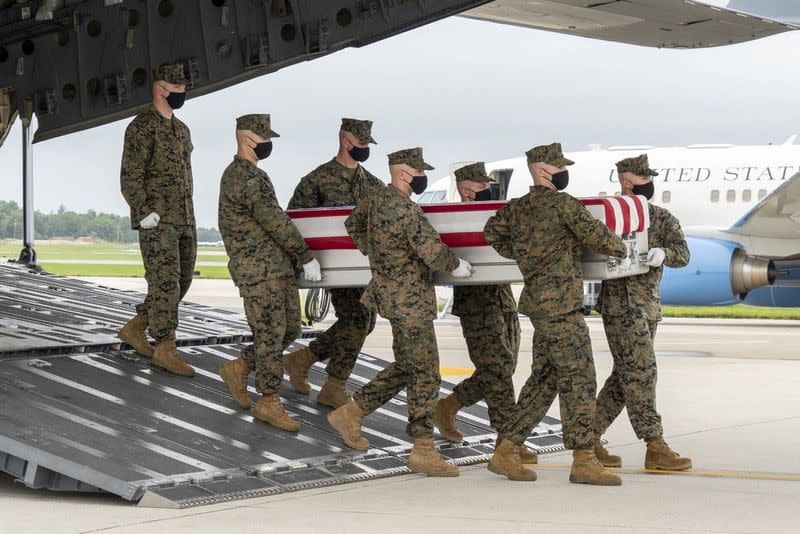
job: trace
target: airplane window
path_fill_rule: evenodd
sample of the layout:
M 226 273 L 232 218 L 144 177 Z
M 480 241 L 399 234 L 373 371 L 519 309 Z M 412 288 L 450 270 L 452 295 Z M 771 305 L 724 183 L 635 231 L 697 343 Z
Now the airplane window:
M 599 192 L 598 196 L 603 197 L 607 197 L 607 192 L 603 191 L 601 192 Z
M 662 194 L 662 203 L 669 203 L 671 200 L 671 192 L 669 191 L 663 191 Z
M 758 200 L 761 200 L 767 196 L 767 191 L 764 189 L 760 189 L 758 192 Z
M 419 197 L 417 202 L 420 203 L 430 203 L 431 201 L 431 197 L 433 196 L 433 192 L 425 192 Z
M 752 197 L 752 193 L 750 189 L 742 191 L 742 195 L 741 200 L 744 202 L 750 202 Z
M 731 189 L 727 191 L 726 196 L 726 201 L 729 202 L 735 202 L 736 198 L 736 191 Z
M 710 200 L 715 203 L 719 202 L 720 196 L 720 191 L 718 190 L 712 190 L 710 196 Z
M 444 201 L 446 195 L 446 191 L 435 191 L 433 197 L 432 202 L 437 203 Z

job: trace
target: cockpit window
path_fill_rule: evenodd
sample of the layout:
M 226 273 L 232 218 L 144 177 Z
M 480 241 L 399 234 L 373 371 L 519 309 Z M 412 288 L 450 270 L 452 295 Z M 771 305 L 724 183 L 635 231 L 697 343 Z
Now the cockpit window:
M 434 192 L 433 193 L 433 198 L 431 202 L 436 203 L 440 203 L 444 201 L 446 196 L 446 191 L 436 191 Z

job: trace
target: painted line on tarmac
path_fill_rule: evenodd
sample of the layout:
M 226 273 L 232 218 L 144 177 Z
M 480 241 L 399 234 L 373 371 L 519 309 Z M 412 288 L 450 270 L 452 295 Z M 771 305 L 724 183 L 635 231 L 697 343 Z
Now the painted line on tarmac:
M 622 467 L 624 468 L 608 468 L 609 471 L 627 474 L 662 475 L 676 475 L 697 477 L 739 479 L 795 481 L 800 482 L 800 473 L 747 472 L 739 471 L 715 470 L 687 470 L 683 471 L 653 470 Z M 570 469 L 572 464 L 532 464 L 527 466 L 536 469 L 542 468 L 549 469 Z
M 476 368 L 449 367 L 440 367 L 440 374 L 443 376 L 469 376 L 473 374 Z

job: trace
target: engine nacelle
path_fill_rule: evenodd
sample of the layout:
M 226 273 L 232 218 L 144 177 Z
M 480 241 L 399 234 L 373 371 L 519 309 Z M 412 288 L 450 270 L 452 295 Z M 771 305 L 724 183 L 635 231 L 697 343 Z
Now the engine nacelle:
M 729 305 L 739 303 L 744 299 L 749 291 L 761 287 L 772 285 L 775 280 L 775 267 L 772 261 L 750 256 L 737 243 L 721 240 L 708 238 L 688 237 L 687 241 L 691 255 L 689 265 L 680 269 L 665 269 L 661 285 L 661 300 L 664 305 Z

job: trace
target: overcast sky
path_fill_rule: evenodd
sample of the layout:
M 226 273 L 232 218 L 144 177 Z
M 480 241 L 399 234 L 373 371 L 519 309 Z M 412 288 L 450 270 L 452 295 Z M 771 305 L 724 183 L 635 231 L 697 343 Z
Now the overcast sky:
M 216 226 L 219 177 L 235 152 L 234 118 L 245 113 L 272 113 L 273 128 L 281 134 L 269 159 L 261 164 L 273 180 L 281 203 L 285 205 L 300 177 L 335 154 L 340 117 L 347 116 L 374 120 L 373 135 L 378 142 L 366 167 L 384 180 L 387 176 L 385 153 L 419 144 L 436 170 L 429 173 L 432 179 L 445 175 L 450 162 L 464 160 L 497 160 L 518 156 L 534 145 L 560 140 L 567 151 L 586 150 L 589 144 L 674 146 L 698 143 L 777 144 L 800 131 L 800 71 L 797 67 L 800 31 L 742 44 L 706 50 L 662 51 L 458 18 L 450 18 L 361 49 L 350 49 L 189 101 L 177 114 L 192 131 L 196 215 L 200 226 Z M 119 163 L 126 120 L 34 145 L 35 201 L 38 210 L 55 211 L 61 203 L 76 211 L 97 210 L 127 215 L 127 207 L 119 191 Z M 21 201 L 20 126 L 18 121 L 0 152 L 0 199 Z

